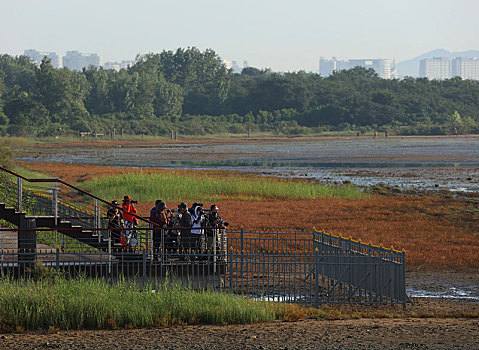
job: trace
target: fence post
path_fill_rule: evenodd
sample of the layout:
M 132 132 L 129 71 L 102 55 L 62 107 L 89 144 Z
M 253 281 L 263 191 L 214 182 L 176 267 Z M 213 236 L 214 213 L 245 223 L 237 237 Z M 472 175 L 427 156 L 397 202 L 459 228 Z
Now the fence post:
M 318 308 L 319 308 L 319 251 L 317 246 L 314 250 L 314 256 L 315 268 L 314 266 L 315 271 L 314 275 L 315 285 L 315 307 Z
M 54 183 L 52 189 L 52 214 L 54 217 L 54 221 L 55 227 L 57 226 L 58 222 L 58 189 L 56 183 Z M 55 242 L 56 245 L 58 245 L 57 236 L 58 235 L 57 230 L 54 230 Z
M 96 198 L 94 201 L 94 227 L 99 228 L 100 226 L 100 216 L 99 214 L 100 210 L 99 206 L 99 202 Z M 98 243 L 100 246 L 101 240 L 101 231 L 97 230 L 96 230 L 98 237 Z
M 243 248 L 244 240 L 244 229 L 245 228 L 241 227 L 241 236 L 240 247 L 241 251 L 240 266 L 240 278 L 242 279 L 241 288 L 241 294 L 243 294 L 243 272 L 244 254 Z
M 213 273 L 215 276 L 216 272 L 216 268 L 217 256 L 216 258 L 217 252 L 217 230 L 213 230 L 213 250 L 212 255 L 213 253 L 213 260 L 212 258 L 213 264 Z
M 21 213 L 23 212 L 22 203 L 22 179 L 19 177 L 17 177 L 17 211 Z
M 232 260 L 233 252 L 233 247 L 231 246 L 228 252 L 230 265 L 229 273 L 230 281 L 230 293 L 233 293 L 233 258 Z
M 1 241 L 1 273 L 3 276 L 3 271 L 4 255 L 4 239 L 5 231 L 1 231 L 2 236 Z M 2 226 L 0 224 L 0 230 Z
M 58 274 L 59 268 L 60 248 L 58 244 L 56 247 L 56 271 Z
M 108 232 L 108 277 L 110 277 L 112 272 L 112 259 L 111 244 L 112 232 L 110 229 Z
M 403 310 L 406 310 L 406 303 L 407 299 L 406 290 L 406 269 L 405 262 L 406 264 L 405 254 L 405 250 L 403 250 L 401 254 L 402 266 L 402 284 L 401 289 L 403 292 Z
M 57 224 L 58 210 L 58 188 L 55 182 L 52 187 L 52 215 L 54 216 L 55 220 L 55 224 Z
M 165 239 L 164 234 L 165 236 L 165 230 L 163 229 L 161 229 L 161 260 L 163 264 L 165 261 Z
M 143 245 L 142 264 L 143 262 L 143 288 L 146 284 L 146 278 L 147 272 L 146 263 L 147 251 L 145 245 Z

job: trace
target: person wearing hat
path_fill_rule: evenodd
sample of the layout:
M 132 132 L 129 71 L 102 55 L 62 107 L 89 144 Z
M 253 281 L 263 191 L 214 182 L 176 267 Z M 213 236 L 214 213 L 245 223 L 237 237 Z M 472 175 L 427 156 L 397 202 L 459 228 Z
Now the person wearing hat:
M 137 210 L 133 204 L 137 202 L 132 200 L 132 198 L 127 195 L 124 197 L 122 206 L 124 221 L 125 222 L 124 227 L 128 230 L 125 230 L 126 243 L 132 246 L 136 246 L 138 243 L 138 239 L 136 236 L 136 231 L 132 230 L 138 223 L 138 220 L 134 214 L 137 214 Z
M 219 209 L 216 204 L 212 204 L 210 208 L 210 212 L 208 216 L 208 225 L 210 228 L 206 230 L 206 234 L 207 248 L 210 253 L 214 251 L 219 248 L 226 248 L 219 245 L 223 241 L 225 244 L 225 241 L 222 236 L 224 232 L 224 227 L 229 225 L 229 223 L 222 220 L 221 216 L 219 214 Z
M 108 228 L 117 229 L 123 227 L 124 221 L 122 213 L 119 209 L 119 203 L 114 199 L 111 203 L 112 205 L 107 212 L 108 224 Z M 123 233 L 119 230 L 110 230 L 110 236 L 112 239 L 113 243 L 120 243 L 120 238 Z
M 183 202 L 178 205 L 178 212 L 176 220 L 180 228 L 180 234 L 181 244 L 186 251 L 192 249 L 191 244 L 191 234 L 192 218 L 190 213 L 188 209 L 187 203 Z
M 165 202 L 161 200 L 157 200 L 155 204 L 155 208 L 150 212 L 150 219 L 154 224 L 153 237 L 153 241 L 154 257 L 156 261 L 158 258 L 158 253 L 160 249 L 161 245 L 161 237 L 165 234 L 165 230 L 168 226 L 169 222 L 168 218 L 167 209 Z
M 195 202 L 191 209 L 192 215 L 191 213 L 192 219 L 192 226 L 190 240 L 191 249 L 196 250 L 194 251 L 201 254 L 204 250 L 204 229 L 203 229 L 205 222 L 205 218 L 203 210 L 203 203 L 199 203 Z

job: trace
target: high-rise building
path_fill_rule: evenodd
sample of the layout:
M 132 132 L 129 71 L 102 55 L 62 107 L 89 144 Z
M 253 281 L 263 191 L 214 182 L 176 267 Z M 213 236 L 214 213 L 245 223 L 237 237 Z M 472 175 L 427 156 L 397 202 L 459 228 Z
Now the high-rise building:
M 83 61 L 82 54 L 77 51 L 67 51 L 65 56 L 63 56 L 63 67 L 68 69 L 77 71 L 81 71 L 83 67 Z
M 479 80 L 479 58 L 456 57 L 456 58 L 452 60 L 452 77 L 458 76 L 464 79 Z
M 353 68 L 357 66 L 363 67 L 368 69 L 371 68 L 375 70 L 378 75 L 382 78 L 387 79 L 391 78 L 391 59 L 357 59 L 343 60 L 339 60 L 334 57 L 330 60 L 327 60 L 320 56 L 319 67 L 319 71 L 320 75 L 324 76 L 328 76 L 337 71 Z
M 63 58 L 63 67 L 67 68 L 71 70 L 80 71 L 84 68 L 86 68 L 90 66 L 99 67 L 101 63 L 101 59 L 96 53 L 90 54 L 83 54 L 77 51 L 67 51 L 65 56 Z
M 430 80 L 435 79 L 439 80 L 444 79 L 450 78 L 451 74 L 451 67 L 449 59 L 446 57 L 435 57 L 431 58 L 427 58 L 420 61 L 419 74 L 420 77 L 424 77 L 430 79 Z
M 94 54 L 84 55 L 84 61 L 85 67 L 93 66 L 95 67 L 99 67 L 101 62 L 100 56 L 96 55 L 98 54 L 92 53 Z
M 231 63 L 231 68 L 233 71 L 233 73 L 241 73 L 242 69 L 239 65 L 237 61 L 235 60 L 234 59 Z
M 109 61 L 104 63 L 103 68 L 107 70 L 114 70 L 118 72 L 120 71 L 121 67 L 120 62 L 111 62 Z
M 58 68 L 60 67 L 59 56 L 54 52 L 40 52 L 34 49 L 29 49 L 24 51 L 24 56 L 25 56 L 29 57 L 32 61 L 38 65 L 40 65 L 42 60 L 45 56 L 49 58 L 51 61 L 51 63 L 54 68 Z
M 119 71 L 122 69 L 127 69 L 131 67 L 135 64 L 135 61 L 129 60 L 123 60 L 120 62 L 105 62 L 103 66 L 105 68 L 103 69 Z
M 241 65 L 235 60 L 230 61 L 228 60 L 223 60 L 223 64 L 225 65 L 227 69 L 231 69 L 233 72 L 234 73 L 241 73 L 243 69 L 249 67 L 248 63 L 245 59 L 243 62 L 243 66 L 239 66 Z
M 349 65 L 351 69 L 358 66 L 368 69 L 373 69 L 381 78 L 386 79 L 391 79 L 391 59 L 353 59 L 349 61 Z
M 319 71 L 320 75 L 325 77 L 330 75 L 334 72 L 342 70 L 346 70 L 349 69 L 349 62 L 344 60 L 339 60 L 334 57 L 333 56 L 331 60 L 327 60 L 323 57 L 320 57 L 319 66 Z

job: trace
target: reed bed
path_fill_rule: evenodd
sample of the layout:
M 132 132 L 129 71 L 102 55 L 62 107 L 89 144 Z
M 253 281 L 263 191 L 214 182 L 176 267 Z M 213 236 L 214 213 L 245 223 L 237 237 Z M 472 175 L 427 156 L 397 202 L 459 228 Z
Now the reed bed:
M 116 176 L 95 178 L 82 184 L 82 188 L 104 198 L 122 198 L 126 193 L 142 201 L 153 201 L 160 197 L 166 201 L 189 201 L 193 200 L 214 201 L 229 199 L 256 201 L 268 199 L 281 199 L 286 200 L 328 198 L 363 198 L 368 196 L 355 186 L 347 185 L 326 185 L 279 179 L 232 176 L 226 176 L 220 177 L 204 175 L 152 174 L 131 173 Z
M 273 321 L 276 317 L 274 309 L 269 303 L 249 300 L 245 298 L 228 294 L 205 291 L 194 291 L 180 286 L 172 282 L 165 283 L 158 289 L 144 288 L 121 281 L 112 285 L 100 280 L 82 279 L 68 280 L 60 276 L 37 281 L 2 278 L 0 292 L 0 327 L 5 330 L 12 329 L 38 330 L 59 329 L 99 329 L 161 326 L 185 324 L 238 324 Z
M 230 223 L 229 229 L 239 230 L 241 226 L 250 231 L 302 231 L 311 232 L 313 227 L 333 234 L 360 239 L 366 243 L 380 244 L 400 250 L 406 249 L 407 269 L 478 271 L 479 267 L 479 244 L 479 200 L 475 199 L 451 198 L 440 196 L 372 195 L 367 198 L 355 199 L 339 198 L 287 200 L 278 199 L 259 201 L 244 201 L 234 198 L 215 201 L 220 207 L 222 218 Z M 193 176 L 193 171 L 167 171 L 159 169 L 134 169 L 79 165 L 70 165 L 50 163 L 29 163 L 22 166 L 40 171 L 44 171 L 53 176 L 59 176 L 72 182 L 87 179 L 84 183 L 93 177 L 115 176 L 119 173 L 150 173 L 166 174 L 170 172 L 176 177 Z M 161 196 L 156 197 L 148 202 L 139 202 L 138 206 L 140 214 L 147 215 L 155 200 Z M 166 204 L 173 209 L 183 199 L 175 197 Z M 116 199 L 121 199 L 128 192 L 116 195 Z M 192 198 L 193 201 L 201 200 L 208 201 L 200 198 Z M 220 173 L 232 178 L 233 174 Z

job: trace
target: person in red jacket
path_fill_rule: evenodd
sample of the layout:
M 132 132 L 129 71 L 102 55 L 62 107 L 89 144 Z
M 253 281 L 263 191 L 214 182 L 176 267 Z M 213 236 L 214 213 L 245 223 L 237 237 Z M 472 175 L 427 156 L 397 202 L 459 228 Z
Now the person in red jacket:
M 138 238 L 135 230 L 134 229 L 138 223 L 138 219 L 132 214 L 137 214 L 137 210 L 134 205 L 137 201 L 132 200 L 132 198 L 128 196 L 124 196 L 122 208 L 123 210 L 123 216 L 125 224 L 125 244 L 134 247 L 138 245 Z

